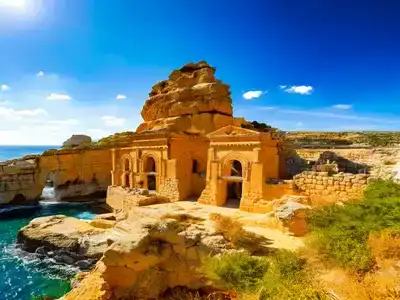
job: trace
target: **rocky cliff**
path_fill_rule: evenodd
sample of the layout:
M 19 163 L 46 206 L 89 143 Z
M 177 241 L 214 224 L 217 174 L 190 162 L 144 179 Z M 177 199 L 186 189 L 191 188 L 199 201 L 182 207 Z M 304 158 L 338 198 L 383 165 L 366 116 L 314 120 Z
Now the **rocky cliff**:
M 144 121 L 137 129 L 137 132 L 165 129 L 176 131 L 194 130 L 204 133 L 209 133 L 219 128 L 233 123 L 232 110 L 232 102 L 228 85 L 224 84 L 219 80 L 215 78 L 215 69 L 203 61 L 198 63 L 189 63 L 171 73 L 168 80 L 161 81 L 154 85 L 149 95 L 150 97 L 145 103 L 141 113 Z
M 169 289 L 177 287 L 187 287 L 191 289 L 205 288 L 209 284 L 200 267 L 205 259 L 212 255 L 229 251 L 253 249 L 254 244 L 258 249 L 270 246 L 270 241 L 253 233 L 243 230 L 240 235 L 241 243 L 234 242 L 216 227 L 214 221 L 208 218 L 207 208 L 193 207 L 189 211 L 176 204 L 169 204 L 162 208 L 146 207 L 131 209 L 128 215 L 115 215 L 115 221 L 109 220 L 110 214 L 103 218 L 87 222 L 63 216 L 42 217 L 34 220 L 19 231 L 18 241 L 25 250 L 53 257 L 58 264 L 83 264 L 89 258 L 100 259 L 92 271 L 81 276 L 81 281 L 74 284 L 74 289 L 61 299 L 67 300 L 78 299 L 96 300 L 101 299 L 158 299 L 159 295 Z
M 40 197 L 45 186 L 49 180 L 54 186 L 56 200 L 78 198 L 84 196 L 98 195 L 102 197 L 106 195 L 107 188 L 111 182 L 111 155 L 109 150 L 84 150 L 73 153 L 69 153 L 61 154 L 56 152 L 50 155 L 45 155 L 34 157 L 30 157 L 4 163 L 0 172 L 0 205 L 5 204 L 26 204 L 37 201 Z

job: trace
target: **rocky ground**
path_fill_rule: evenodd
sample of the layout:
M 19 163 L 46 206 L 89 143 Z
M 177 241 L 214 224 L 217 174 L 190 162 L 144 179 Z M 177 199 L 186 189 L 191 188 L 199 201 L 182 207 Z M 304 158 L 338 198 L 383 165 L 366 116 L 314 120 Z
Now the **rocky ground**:
M 135 208 L 126 214 L 112 214 L 102 215 L 89 222 L 63 216 L 54 216 L 35 219 L 18 233 L 18 241 L 25 250 L 45 256 L 51 256 L 62 263 L 79 265 L 82 270 L 89 268 L 91 263 L 97 261 L 96 266 L 88 273 L 84 273 L 74 285 L 74 289 L 62 298 L 65 300 L 76 299 L 153 299 L 169 288 L 181 286 L 196 289 L 208 287 L 208 283 L 199 268 L 208 256 L 231 251 L 255 250 L 251 244 L 253 238 L 259 249 L 283 248 L 293 250 L 302 246 L 301 239 L 281 230 L 274 218 L 268 215 L 252 214 L 230 208 L 209 206 L 187 201 L 163 204 Z M 233 221 L 229 224 L 244 224 L 240 235 L 246 236 L 241 243 L 233 242 L 215 224 L 216 216 L 225 216 Z

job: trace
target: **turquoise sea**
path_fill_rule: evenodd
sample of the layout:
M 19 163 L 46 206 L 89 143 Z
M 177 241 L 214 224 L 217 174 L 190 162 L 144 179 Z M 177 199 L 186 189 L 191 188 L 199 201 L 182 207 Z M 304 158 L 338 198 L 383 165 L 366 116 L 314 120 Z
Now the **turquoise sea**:
M 42 154 L 45 150 L 50 149 L 54 149 L 61 148 L 58 146 L 1 146 L 0 144 L 0 162 L 16 158 L 22 157 L 26 155 L 35 154 Z
M 51 259 L 45 260 L 41 260 L 34 255 L 23 251 L 16 246 L 16 239 L 18 230 L 27 224 L 33 219 L 37 217 L 60 214 L 76 217 L 82 219 L 92 219 L 96 214 L 104 212 L 96 202 L 76 203 L 65 203 L 54 201 L 51 197 L 51 191 L 45 190 L 43 195 L 46 195 L 46 200 L 40 201 L 39 205 L 33 206 L 0 207 L 0 300 L 34 300 L 35 296 L 46 295 L 54 298 L 58 298 L 67 292 L 70 288 L 70 280 L 79 270 L 71 266 L 55 264 Z M 0 161 L 14 158 L 29 154 L 41 154 L 45 149 L 54 148 L 46 146 L 41 147 L 35 146 L 22 147 L 0 146 Z

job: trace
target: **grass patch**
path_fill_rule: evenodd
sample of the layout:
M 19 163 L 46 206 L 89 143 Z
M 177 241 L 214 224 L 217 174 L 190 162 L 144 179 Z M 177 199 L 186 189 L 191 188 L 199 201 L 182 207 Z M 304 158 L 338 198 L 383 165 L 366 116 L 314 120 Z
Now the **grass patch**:
M 230 242 L 234 248 L 242 248 L 252 253 L 263 250 L 266 243 L 267 242 L 265 238 L 252 232 L 249 232 L 245 230 L 240 222 L 231 218 L 231 217 L 221 215 L 216 213 L 209 214 L 209 219 L 215 222 L 215 227 L 216 231 L 224 236 L 224 238 Z
M 168 290 L 156 300 L 224 300 L 231 299 L 227 293 L 218 291 L 214 292 L 211 292 L 199 290 L 191 290 L 187 288 L 183 287 L 176 287 Z
M 381 264 L 387 260 L 392 261 L 400 261 L 400 229 L 393 229 L 391 230 L 385 230 L 378 233 L 372 234 L 369 236 L 368 243 L 369 248 L 373 256 L 377 261 L 377 262 Z
M 252 299 L 256 300 L 279 299 L 293 300 L 310 299 L 325 299 L 325 294 L 314 285 L 311 276 L 305 272 L 304 267 L 305 261 L 301 259 L 291 252 L 283 250 L 279 250 L 274 255 L 267 257 L 253 257 L 246 253 L 233 253 L 211 258 L 204 265 L 206 276 L 211 279 L 214 283 L 226 289 L 234 291 L 238 295 L 239 299 Z
M 365 273 L 371 270 L 377 262 L 368 244 L 369 235 L 388 229 L 396 229 L 400 228 L 400 185 L 392 182 L 379 180 L 374 182 L 369 185 L 365 192 L 363 200 L 357 203 L 350 203 L 343 206 L 332 206 L 315 210 L 312 214 L 309 219 L 313 233 L 313 241 L 322 254 L 337 261 L 340 266 L 348 268 L 359 273 Z
M 163 220 L 170 219 L 178 221 L 169 225 L 172 227 L 169 229 L 172 229 L 176 232 L 180 232 L 184 231 L 193 224 L 198 224 L 204 221 L 204 219 L 197 217 L 184 213 L 178 214 L 180 213 L 174 214 L 168 213 L 160 217 Z

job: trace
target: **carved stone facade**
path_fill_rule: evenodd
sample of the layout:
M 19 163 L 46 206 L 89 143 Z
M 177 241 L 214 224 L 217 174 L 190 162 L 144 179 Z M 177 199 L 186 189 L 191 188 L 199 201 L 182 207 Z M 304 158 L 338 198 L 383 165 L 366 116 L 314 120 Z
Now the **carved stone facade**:
M 236 207 L 248 211 L 255 211 L 262 212 L 262 205 L 256 204 L 262 200 L 275 199 L 287 194 L 288 188 L 284 183 L 279 185 L 268 182 L 278 180 L 279 171 L 278 140 L 270 133 L 263 133 L 230 125 L 222 128 L 205 136 L 197 134 L 182 134 L 167 132 L 156 132 L 138 133 L 132 142 L 131 148 L 112 149 L 112 185 L 126 188 L 127 198 L 131 199 L 137 195 L 130 190 L 135 189 L 153 190 L 155 194 L 173 201 L 189 199 L 197 199 L 201 203 L 220 206 L 225 205 Z M 111 206 L 122 208 L 115 201 L 115 197 L 121 198 L 121 192 L 109 189 L 108 202 Z M 139 204 L 140 199 L 128 200 Z M 127 207 L 125 199 L 123 207 Z
M 206 187 L 199 199 L 200 203 L 215 205 L 219 206 L 224 205 L 240 207 L 243 210 L 250 211 L 254 211 L 258 201 L 284 195 L 270 194 L 269 180 L 277 180 L 279 176 L 279 166 L 278 145 L 279 141 L 270 133 L 263 133 L 234 126 L 227 126 L 207 135 L 210 141 L 210 147 L 208 151 L 208 157 L 206 181 Z M 285 190 L 282 184 L 282 193 Z
M 111 150 L 112 156 L 112 185 L 133 189 L 144 189 L 156 192 L 160 195 L 167 197 L 172 201 L 176 201 L 198 196 L 204 187 L 205 183 L 201 175 L 205 170 L 205 166 L 208 144 L 208 140 L 204 137 L 200 135 L 192 135 L 167 132 L 149 132 L 147 133 L 138 133 L 132 143 L 132 147 L 116 149 Z
M 142 110 L 143 123 L 139 126 L 129 148 L 112 149 L 112 185 L 126 188 L 128 198 L 132 189 L 147 189 L 172 201 L 196 199 L 201 203 L 232 206 L 249 211 L 261 210 L 261 206 L 255 204 L 261 200 L 272 199 L 282 196 L 287 190 L 284 185 L 272 185 L 270 181 L 276 181 L 279 177 L 278 139 L 270 132 L 260 132 L 254 129 L 246 129 L 241 127 L 252 128 L 244 119 L 233 117 L 229 86 L 214 77 L 215 69 L 204 62 L 195 64 L 190 63 L 179 69 L 172 72 L 168 80 L 162 81 L 154 85 Z M 112 195 L 108 195 L 109 203 L 115 203 Z

